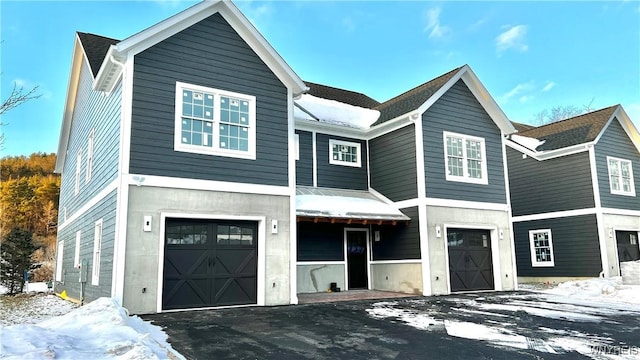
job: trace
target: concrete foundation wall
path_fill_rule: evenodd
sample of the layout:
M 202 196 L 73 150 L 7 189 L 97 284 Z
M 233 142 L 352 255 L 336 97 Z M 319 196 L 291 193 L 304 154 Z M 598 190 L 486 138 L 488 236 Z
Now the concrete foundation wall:
M 514 290 L 516 285 L 516 278 L 514 273 L 513 254 L 510 226 L 510 220 L 507 212 L 503 211 L 468 209 L 431 206 L 427 206 L 427 230 L 430 267 L 431 293 L 437 295 L 450 293 L 450 287 L 447 282 L 449 270 L 445 226 L 451 228 L 459 227 L 491 230 L 492 259 L 494 266 L 495 290 Z M 436 237 L 436 226 L 440 227 L 441 233 L 440 237 Z M 501 240 L 499 234 L 502 229 L 503 236 Z
M 341 264 L 309 264 L 311 265 L 297 264 L 297 293 L 305 293 L 326 292 L 332 282 L 337 283 L 337 287 L 341 288 L 344 291 L 346 287 L 345 284 L 345 265 Z
M 263 296 L 265 305 L 290 304 L 290 242 L 290 220 L 289 197 L 284 196 L 248 194 L 166 188 L 143 187 L 131 186 L 129 192 L 129 210 L 127 218 L 127 233 L 123 305 L 133 314 L 157 312 L 158 297 L 162 287 L 160 269 L 161 260 L 160 252 L 164 244 L 164 236 L 161 232 L 161 213 L 195 215 L 215 219 L 219 216 L 264 217 L 266 229 L 270 229 L 271 220 L 278 220 L 278 234 L 273 234 L 267 230 L 263 235 L 259 233 L 259 241 L 264 243 L 264 255 L 259 252 L 258 257 L 264 256 L 265 269 L 264 273 L 258 273 L 258 283 L 264 283 L 264 294 L 258 293 L 258 300 Z M 144 216 L 152 216 L 152 229 L 149 233 L 143 231 Z
M 373 263 L 370 268 L 371 274 L 372 289 L 377 290 L 400 292 L 422 295 L 422 265 L 419 263 Z
M 640 231 L 640 216 L 613 215 L 609 214 L 603 214 L 603 224 L 605 231 L 606 254 L 608 262 L 608 276 L 620 276 L 620 269 L 618 263 L 617 242 L 615 232 L 617 230 Z

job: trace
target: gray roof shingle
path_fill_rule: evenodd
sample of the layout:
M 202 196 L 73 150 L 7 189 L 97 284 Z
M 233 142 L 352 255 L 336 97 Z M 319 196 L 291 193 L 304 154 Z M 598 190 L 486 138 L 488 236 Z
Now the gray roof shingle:
M 333 100 L 355 106 L 366 108 L 373 108 L 379 105 L 380 103 L 374 99 L 364 94 L 352 91 L 337 88 L 329 86 L 306 81 L 304 82 L 309 88 L 308 94 L 325 99 Z
M 384 102 L 378 106 L 373 108 L 381 113 L 379 118 L 372 126 L 378 125 L 414 110 L 418 108 L 428 100 L 432 96 L 459 71 L 463 67 L 458 67 L 408 91 Z
M 609 107 L 564 120 L 518 132 L 518 135 L 524 136 L 541 140 L 545 140 L 545 143 L 539 146 L 536 150 L 540 151 L 549 150 L 553 150 L 594 141 L 602 131 L 605 126 L 619 105 L 615 105 Z
M 94 77 L 96 77 L 110 46 L 121 41 L 118 40 L 88 33 L 77 32 L 78 36 L 79 37 L 91 68 Z

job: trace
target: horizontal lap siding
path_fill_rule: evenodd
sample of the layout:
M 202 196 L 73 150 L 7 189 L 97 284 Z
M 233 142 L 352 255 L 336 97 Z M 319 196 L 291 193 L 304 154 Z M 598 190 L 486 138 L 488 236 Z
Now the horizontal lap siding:
M 415 134 L 415 128 L 412 124 L 369 141 L 370 151 L 370 175 L 371 187 L 393 201 L 399 201 L 417 198 L 417 180 Z
M 618 121 L 614 119 L 605 131 L 601 138 L 595 146 L 597 170 L 600 193 L 601 203 L 603 207 L 612 208 L 617 208 L 631 210 L 640 210 L 640 154 Z M 607 156 L 610 156 L 632 161 L 633 176 L 636 196 L 628 196 L 611 194 L 608 172 Z
M 297 225 L 297 248 L 298 252 L 297 257 L 297 261 L 344 261 L 344 224 L 333 224 L 325 223 L 319 224 L 308 222 L 299 222 Z
M 284 186 L 288 185 L 288 114 L 287 89 L 254 52 L 219 14 L 215 14 L 135 56 L 131 143 L 130 173 L 175 177 Z M 175 85 L 177 81 L 256 96 L 256 160 L 241 159 L 219 156 L 187 153 L 174 151 L 175 101 Z
M 64 239 L 63 262 L 64 284 L 57 284 L 55 289 L 59 294 L 64 289 L 71 298 L 80 299 L 79 269 L 74 267 L 76 232 L 81 231 L 80 261 L 85 260 L 88 266 L 87 271 L 87 282 L 85 288 L 85 300 L 89 302 L 101 297 L 110 297 L 111 293 L 115 232 L 115 223 L 117 192 L 115 190 L 68 226 L 58 232 L 58 242 Z M 99 286 L 91 285 L 93 266 L 94 234 L 95 222 L 101 219 L 103 220 L 102 231 L 101 253 Z
M 520 152 L 507 146 L 507 157 L 512 211 L 514 216 L 560 211 L 590 208 L 595 207 L 590 166 L 588 152 L 584 152 L 542 161 L 538 161 L 530 157 L 523 159 Z
M 591 215 L 577 216 L 514 223 L 514 233 L 516 257 L 518 276 L 530 277 L 593 277 L 598 276 L 602 269 L 596 215 Z M 529 230 L 551 229 L 554 260 L 555 267 L 532 267 L 529 236 Z
M 366 141 L 336 136 L 331 136 L 324 134 L 316 134 L 316 140 L 317 162 L 317 187 L 323 187 L 360 190 L 368 190 L 367 166 L 368 162 L 367 155 L 367 145 Z M 361 144 L 361 167 L 355 167 L 329 164 L 329 139 L 352 142 Z
M 489 116 L 461 79 L 455 84 L 425 112 L 422 116 L 424 145 L 426 190 L 427 197 L 506 204 L 506 192 L 504 174 L 501 131 Z M 444 156 L 443 131 L 484 138 L 485 140 L 488 177 L 488 185 L 473 184 L 461 182 L 447 181 L 445 176 L 446 166 Z
M 313 156 L 312 133 L 304 131 L 296 131 L 299 137 L 299 160 L 296 161 L 296 185 L 313 186 Z
M 116 178 L 118 170 L 120 129 L 121 107 L 121 85 L 120 81 L 110 95 L 92 90 L 93 78 L 91 71 L 85 62 L 83 62 L 79 82 L 78 92 L 76 96 L 76 106 L 74 110 L 69 138 L 68 149 L 66 154 L 64 168 L 61 179 L 59 210 L 59 224 L 64 224 L 65 209 L 68 218 L 82 206 L 106 187 Z M 85 178 L 87 167 L 88 141 L 89 133 L 94 130 L 94 154 L 91 179 L 88 183 Z M 82 151 L 82 159 L 80 175 L 80 192 L 75 196 L 76 160 L 79 149 Z
M 418 211 L 418 207 L 413 207 L 401 210 L 405 215 L 411 218 L 409 224 L 400 223 L 395 226 L 373 226 L 372 231 L 380 231 L 380 241 L 373 243 L 373 260 L 395 260 L 420 259 L 420 237 Z

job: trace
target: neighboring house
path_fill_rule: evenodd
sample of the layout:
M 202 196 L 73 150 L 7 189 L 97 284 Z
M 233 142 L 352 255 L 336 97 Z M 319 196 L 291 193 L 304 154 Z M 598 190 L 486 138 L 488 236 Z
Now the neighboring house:
M 621 106 L 617 105 L 565 120 L 538 127 L 523 128 L 507 142 L 508 165 L 518 276 L 521 281 L 560 280 L 569 278 L 619 275 L 619 262 L 640 259 L 639 238 L 640 223 L 640 135 Z
M 362 94 L 302 81 L 231 2 L 207 0 L 122 41 L 84 33 L 77 33 L 56 167 L 62 175 L 55 292 L 76 301 L 91 301 L 104 295 L 116 298 L 132 313 L 150 313 L 170 310 L 224 306 L 296 304 L 298 292 L 324 292 L 333 284 L 345 290 L 357 288 L 400 291 L 427 295 L 466 290 L 509 290 L 515 287 L 515 268 L 506 165 L 505 136 L 516 131 L 470 68 L 463 66 L 381 104 Z
M 469 290 L 510 290 L 515 288 L 515 267 L 510 225 L 510 209 L 506 175 L 505 134 L 516 131 L 468 66 L 462 66 L 380 104 L 363 94 L 311 83 L 309 92 L 296 101 L 295 112 L 299 159 L 297 163 L 297 247 L 297 292 L 325 292 L 332 283 L 343 290 L 358 288 L 398 291 L 427 295 Z

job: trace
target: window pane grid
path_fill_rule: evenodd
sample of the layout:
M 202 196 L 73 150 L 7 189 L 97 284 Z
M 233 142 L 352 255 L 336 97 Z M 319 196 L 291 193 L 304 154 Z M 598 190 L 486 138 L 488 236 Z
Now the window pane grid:
M 483 169 L 484 164 L 482 160 L 483 144 L 483 140 L 468 139 L 450 135 L 445 135 L 447 167 L 447 172 L 448 176 L 465 178 L 482 180 L 484 176 Z
M 532 258 L 533 264 L 553 266 L 553 260 L 551 240 L 550 235 L 550 231 L 543 231 L 531 232 L 530 238 L 531 242 Z
M 220 127 L 219 148 L 244 151 L 249 151 L 249 127 L 250 123 L 249 112 L 249 102 L 241 99 L 223 96 L 220 96 Z
M 611 191 L 614 193 L 619 193 L 627 195 L 634 195 L 633 176 L 632 165 L 630 161 L 621 159 L 609 158 L 608 163 L 609 178 Z

